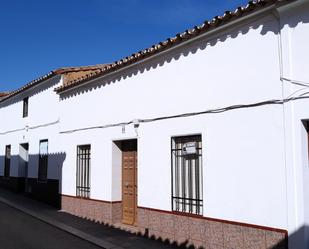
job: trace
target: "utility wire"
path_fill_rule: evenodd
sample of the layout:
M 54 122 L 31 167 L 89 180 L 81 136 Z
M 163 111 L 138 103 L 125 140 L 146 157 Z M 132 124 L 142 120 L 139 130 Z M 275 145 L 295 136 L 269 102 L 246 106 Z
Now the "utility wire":
M 296 80 L 289 79 L 284 77 L 280 77 L 280 80 L 283 80 L 296 85 L 302 86 L 309 87 L 309 83 L 307 82 Z
M 96 129 L 110 128 L 112 127 L 123 126 L 128 125 L 133 123 L 133 121 L 128 121 L 130 122 L 125 122 L 110 124 L 105 125 L 97 126 L 82 128 L 75 129 L 66 131 L 61 131 L 60 134 L 69 133 L 73 133 L 73 132 L 89 130 Z
M 34 129 L 46 127 L 53 125 L 54 125 L 60 122 L 59 118 L 58 120 L 50 123 L 40 125 L 29 127 L 27 128 L 30 129 Z
M 188 117 L 206 114 L 215 114 L 237 109 L 248 108 L 257 107 L 267 105 L 281 105 L 290 101 L 295 100 L 309 98 L 309 96 L 304 96 L 304 95 L 309 93 L 309 92 L 306 92 L 299 96 L 295 97 L 290 97 L 283 99 L 276 99 L 259 102 L 248 104 L 242 104 L 229 106 L 227 107 L 211 109 L 205 111 L 185 113 L 176 115 L 164 116 L 155 118 L 143 119 L 138 119 L 136 120 L 140 123 L 146 123 L 158 121 L 163 120 L 178 118 Z M 134 123 L 134 119 L 133 121 L 110 124 L 106 125 L 89 127 L 85 128 L 73 129 L 74 130 L 61 131 L 60 134 L 66 134 L 81 131 L 96 129 L 113 127 L 122 126 L 128 125 Z
M 53 125 L 54 125 L 60 122 L 59 118 L 57 121 L 52 122 L 40 125 L 34 126 L 29 127 L 27 126 L 23 128 L 12 130 L 4 132 L 1 132 L 0 135 L 5 135 L 11 133 L 20 131 L 29 130 L 40 128 L 47 127 Z
M 25 128 L 19 128 L 21 129 L 17 129 L 4 132 L 0 133 L 0 135 L 3 135 L 11 133 L 25 130 Z
M 296 97 L 291 97 L 301 91 L 309 87 L 309 83 L 304 82 L 300 81 L 291 80 L 286 78 L 281 77 L 281 79 L 297 85 L 305 86 L 305 87 L 297 90 L 284 99 L 275 99 L 259 102 L 248 104 L 241 104 L 220 108 L 211 109 L 199 112 L 184 113 L 176 115 L 164 116 L 155 118 L 143 119 L 136 119 L 140 123 L 146 123 L 170 119 L 187 117 L 200 115 L 207 114 L 213 114 L 220 113 L 232 110 L 244 108 L 249 108 L 261 106 L 266 105 L 280 105 L 288 102 L 293 100 L 309 98 L 304 95 L 309 94 L 309 92 L 302 93 L 302 94 Z M 125 126 L 134 123 L 134 119 L 133 121 L 115 123 L 97 126 L 73 129 L 72 130 L 60 131 L 60 134 L 64 134 L 73 133 L 79 131 L 83 131 L 95 129 L 101 129 L 121 126 Z M 45 124 L 17 129 L 4 132 L 0 133 L 0 135 L 3 135 L 11 133 L 25 130 L 29 129 L 30 130 L 46 127 L 57 124 L 61 121 L 58 119 L 57 121 Z

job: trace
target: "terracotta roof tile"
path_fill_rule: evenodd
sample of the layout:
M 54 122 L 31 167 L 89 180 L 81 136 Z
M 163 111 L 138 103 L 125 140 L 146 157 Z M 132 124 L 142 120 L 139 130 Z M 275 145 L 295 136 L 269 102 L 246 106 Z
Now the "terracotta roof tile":
M 100 64 L 100 65 L 84 67 L 80 68 L 74 68 L 74 70 L 63 72 L 61 73 L 65 76 L 64 77 L 63 85 L 68 85 L 72 82 L 77 79 L 85 78 L 89 77 L 93 74 L 95 74 L 108 65 L 109 64 Z
M 99 64 L 97 65 L 84 66 L 72 67 L 67 67 L 59 68 L 48 73 L 30 82 L 15 90 L 8 93 L 0 93 L 0 102 L 1 102 L 18 94 L 26 90 L 31 88 L 45 80 L 46 80 L 56 75 L 64 75 L 64 84 L 77 78 L 79 78 L 83 76 L 88 75 L 93 72 L 95 72 L 100 69 L 106 66 L 106 64 Z
M 8 95 L 10 93 L 8 92 L 0 92 L 0 98 Z
M 211 20 L 203 23 L 191 29 L 185 31 L 163 41 L 148 48 L 138 52 L 114 62 L 114 63 L 107 65 L 89 74 L 84 75 L 79 78 L 78 77 L 68 81 L 54 90 L 58 93 L 60 93 L 66 90 L 79 85 L 87 81 L 117 70 L 121 68 L 137 62 L 141 60 L 163 51 L 167 49 L 182 43 L 183 42 L 205 33 L 229 22 L 237 19 L 241 17 L 252 13 L 260 9 L 276 4 L 283 3 L 291 2 L 294 0 L 259 0 L 255 1 L 250 1 L 246 6 L 237 8 L 233 11 L 225 11 L 222 16 L 216 16 Z
M 9 95 L 11 93 L 7 92 L 0 92 L 0 102 L 1 100 L 2 99 Z

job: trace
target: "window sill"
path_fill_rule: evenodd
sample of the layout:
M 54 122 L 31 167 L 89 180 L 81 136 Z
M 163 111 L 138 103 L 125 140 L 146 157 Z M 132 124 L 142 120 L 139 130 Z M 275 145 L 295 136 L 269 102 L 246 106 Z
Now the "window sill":
M 173 214 L 178 215 L 190 217 L 201 218 L 204 216 L 200 214 L 196 214 L 184 212 L 176 211 L 172 211 Z
M 88 197 L 76 196 L 76 198 L 81 199 L 90 200 L 92 198 Z

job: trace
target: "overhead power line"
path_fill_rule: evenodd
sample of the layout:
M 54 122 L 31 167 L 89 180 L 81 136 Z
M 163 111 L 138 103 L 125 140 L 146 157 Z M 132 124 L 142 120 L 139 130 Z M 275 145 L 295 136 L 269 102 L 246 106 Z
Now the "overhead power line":
M 309 98 L 308 96 L 304 96 L 304 95 L 309 93 L 308 91 L 307 93 L 303 93 L 302 95 L 295 97 L 291 97 L 283 99 L 275 99 L 248 104 L 244 104 L 232 105 L 227 107 L 211 109 L 203 111 L 197 112 L 193 112 L 185 113 L 174 115 L 158 117 L 154 118 L 144 119 L 135 119 L 140 123 L 147 123 L 152 122 L 177 118 L 182 118 L 195 116 L 199 115 L 210 114 L 215 114 L 238 109 L 258 107 L 260 106 L 271 105 L 279 105 L 295 100 Z M 132 120 L 127 122 L 122 122 L 116 123 L 97 126 L 88 127 L 75 129 L 63 131 L 59 132 L 62 134 L 72 133 L 74 132 L 90 130 L 96 129 L 100 129 L 127 125 L 131 124 L 136 120 Z

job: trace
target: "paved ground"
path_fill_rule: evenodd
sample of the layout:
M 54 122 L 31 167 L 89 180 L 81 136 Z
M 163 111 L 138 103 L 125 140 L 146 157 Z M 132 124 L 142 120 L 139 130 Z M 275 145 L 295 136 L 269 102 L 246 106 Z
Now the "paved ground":
M 70 234 L 45 223 L 3 203 L 0 203 L 0 248 L 7 249 L 72 249 L 70 248 L 79 249 L 98 249 L 101 248 L 88 242 Z
M 91 248 L 95 249 L 99 248 L 112 249 L 171 249 L 180 248 L 173 244 L 165 243 L 129 233 L 124 231 L 73 216 L 69 214 L 59 211 L 49 206 L 19 194 L 0 189 L 0 249 L 47 249 L 51 248 L 60 249 L 65 248 L 84 249 Z

